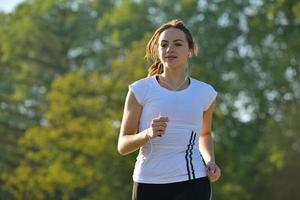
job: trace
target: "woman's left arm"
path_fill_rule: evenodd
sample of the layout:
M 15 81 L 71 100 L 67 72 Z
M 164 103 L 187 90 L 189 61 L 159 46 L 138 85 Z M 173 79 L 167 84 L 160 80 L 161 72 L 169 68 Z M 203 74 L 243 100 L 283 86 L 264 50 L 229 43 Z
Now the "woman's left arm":
M 216 101 L 214 101 L 211 105 L 203 114 L 203 122 L 200 134 L 199 143 L 199 145 L 200 151 L 206 164 L 206 165 L 208 172 L 208 176 L 211 182 L 215 182 L 219 179 L 221 175 L 221 171 L 217 164 L 216 164 L 214 152 L 214 148 L 213 141 L 211 133 L 212 119 L 214 110 L 216 105 Z

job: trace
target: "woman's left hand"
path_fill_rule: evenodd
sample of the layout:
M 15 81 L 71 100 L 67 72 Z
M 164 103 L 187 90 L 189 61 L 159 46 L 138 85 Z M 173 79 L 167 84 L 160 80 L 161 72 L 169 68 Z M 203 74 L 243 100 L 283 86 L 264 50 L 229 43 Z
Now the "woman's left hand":
M 220 169 L 215 162 L 210 161 L 210 163 L 209 161 L 206 165 L 208 172 L 208 177 L 211 182 L 215 182 L 216 181 L 220 178 L 221 174 L 221 170 Z

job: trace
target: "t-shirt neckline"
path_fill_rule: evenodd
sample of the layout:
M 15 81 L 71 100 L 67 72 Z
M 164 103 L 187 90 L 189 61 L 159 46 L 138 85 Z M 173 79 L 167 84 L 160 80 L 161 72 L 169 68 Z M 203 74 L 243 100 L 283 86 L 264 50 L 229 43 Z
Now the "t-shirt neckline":
M 162 90 L 172 93 L 179 93 L 187 91 L 192 87 L 193 83 L 193 78 L 189 77 L 188 76 L 189 82 L 188 88 L 187 86 L 186 88 L 179 90 L 170 90 L 166 88 L 161 86 L 158 81 L 157 79 L 157 75 L 153 76 L 152 75 L 152 79 L 156 86 L 157 87 Z

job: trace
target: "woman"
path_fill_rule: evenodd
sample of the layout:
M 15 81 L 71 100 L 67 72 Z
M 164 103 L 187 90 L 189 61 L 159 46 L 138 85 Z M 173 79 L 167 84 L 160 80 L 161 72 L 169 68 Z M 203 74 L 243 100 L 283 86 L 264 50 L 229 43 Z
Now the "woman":
M 147 45 L 146 56 L 154 61 L 153 65 L 149 68 L 149 76 L 131 84 L 126 98 L 118 145 L 118 150 L 122 155 L 126 155 L 139 149 L 139 154 L 137 158 L 133 175 L 133 187 L 132 200 L 138 200 L 206 200 L 210 199 L 211 193 L 210 183 L 219 179 L 221 172 L 215 161 L 213 144 L 211 133 L 212 118 L 217 92 L 208 84 L 186 76 L 185 69 L 188 59 L 197 54 L 197 48 L 191 34 L 182 21 L 172 20 L 157 29 Z

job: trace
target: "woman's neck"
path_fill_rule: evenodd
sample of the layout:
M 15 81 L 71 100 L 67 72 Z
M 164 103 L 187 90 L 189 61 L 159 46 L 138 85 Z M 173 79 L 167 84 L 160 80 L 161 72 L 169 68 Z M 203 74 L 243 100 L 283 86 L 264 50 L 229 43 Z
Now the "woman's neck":
M 173 84 L 177 84 L 175 83 L 182 82 L 186 77 L 186 73 L 185 75 L 184 67 L 183 67 L 179 69 L 178 68 L 176 69 L 172 69 L 165 67 L 164 68 L 164 72 L 161 74 L 159 75 L 165 80 L 169 82 L 167 83 Z
M 188 81 L 187 82 L 188 78 L 185 74 L 185 73 L 181 71 L 182 72 L 174 72 L 176 71 L 170 72 L 166 70 L 165 69 L 163 73 L 159 75 L 159 81 L 162 86 L 174 91 L 186 88 L 188 86 L 189 82 Z

